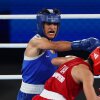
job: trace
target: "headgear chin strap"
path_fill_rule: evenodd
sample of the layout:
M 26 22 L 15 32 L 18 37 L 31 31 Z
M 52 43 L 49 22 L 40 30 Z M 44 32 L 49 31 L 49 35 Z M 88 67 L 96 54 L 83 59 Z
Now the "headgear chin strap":
M 38 34 L 42 35 L 40 36 L 45 36 L 43 27 L 43 23 L 55 23 L 59 25 L 60 23 L 61 18 L 60 15 L 59 11 L 55 9 L 44 9 L 43 11 L 38 14 L 37 15 L 37 26 Z M 56 34 L 57 34 L 57 33 L 56 32 Z
M 91 59 L 93 63 L 92 66 L 92 70 L 94 75 L 100 75 L 100 46 L 98 47 L 89 55 L 89 59 Z

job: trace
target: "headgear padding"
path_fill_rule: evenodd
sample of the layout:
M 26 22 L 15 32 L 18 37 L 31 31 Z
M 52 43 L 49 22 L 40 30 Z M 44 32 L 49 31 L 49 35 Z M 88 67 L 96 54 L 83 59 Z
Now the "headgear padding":
M 37 24 L 38 34 L 41 34 L 39 35 L 44 36 L 43 23 L 57 23 L 59 26 L 60 22 L 61 19 L 59 10 L 55 9 L 45 9 L 38 14 L 37 15 Z
M 89 60 L 90 58 L 93 62 L 92 68 L 94 76 L 95 75 L 100 75 L 100 46 L 98 47 L 89 55 Z

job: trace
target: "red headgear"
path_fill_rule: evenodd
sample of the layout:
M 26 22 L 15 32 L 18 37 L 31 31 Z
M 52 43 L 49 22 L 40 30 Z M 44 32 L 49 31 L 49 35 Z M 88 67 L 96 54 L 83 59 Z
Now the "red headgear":
M 92 69 L 93 67 L 92 71 L 93 69 L 93 74 L 96 75 L 100 75 L 100 46 L 96 48 L 89 56 L 89 57 L 93 62 Z

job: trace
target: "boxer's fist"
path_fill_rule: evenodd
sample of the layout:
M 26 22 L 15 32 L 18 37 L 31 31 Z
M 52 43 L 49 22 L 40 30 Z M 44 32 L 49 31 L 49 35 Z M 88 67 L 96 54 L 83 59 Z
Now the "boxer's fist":
M 100 40 L 96 38 L 92 37 L 89 38 L 76 41 L 73 41 L 71 46 L 72 48 L 72 50 L 83 50 L 91 52 L 92 51 L 98 46 L 100 46 Z

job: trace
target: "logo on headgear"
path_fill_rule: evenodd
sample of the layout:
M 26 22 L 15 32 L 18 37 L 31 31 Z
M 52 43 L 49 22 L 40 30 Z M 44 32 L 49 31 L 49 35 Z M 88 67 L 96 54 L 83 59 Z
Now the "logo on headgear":
M 94 58 L 96 59 L 100 56 L 98 54 L 94 53 Z

